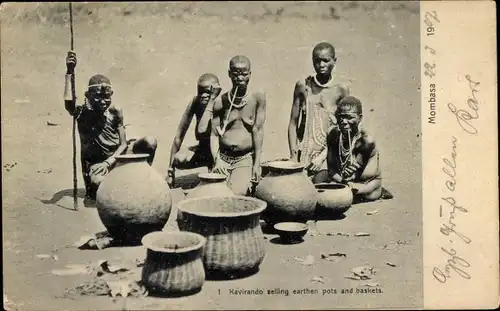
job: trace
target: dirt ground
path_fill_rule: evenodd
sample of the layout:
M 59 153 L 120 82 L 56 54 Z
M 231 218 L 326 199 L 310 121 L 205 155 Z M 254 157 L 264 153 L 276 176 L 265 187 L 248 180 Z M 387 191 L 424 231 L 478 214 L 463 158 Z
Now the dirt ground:
M 288 154 L 286 134 L 294 83 L 312 72 L 311 49 L 317 42 L 325 40 L 335 45 L 339 59 L 334 79 L 350 85 L 353 94 L 364 103 L 364 126 L 376 139 L 381 155 L 384 184 L 396 197 L 391 200 L 353 206 L 344 219 L 317 221 L 319 231 L 346 232 L 352 236 L 307 236 L 302 244 L 282 245 L 275 243 L 275 235 L 267 235 L 267 253 L 258 273 L 248 278 L 229 281 L 206 281 L 201 292 L 189 297 L 113 300 L 108 297 L 61 298 L 64 289 L 87 280 L 89 276 L 54 276 L 50 271 L 70 263 L 82 263 L 106 259 L 132 259 L 146 256 L 144 247 L 113 248 L 97 251 L 66 248 L 55 251 L 60 260 L 38 259 L 36 254 L 51 254 L 53 250 L 72 244 L 83 236 L 104 230 L 95 208 L 85 208 L 79 198 L 80 211 L 72 211 L 71 118 L 66 114 L 62 101 L 66 53 L 69 48 L 69 33 L 66 4 L 3 4 L 1 32 L 1 97 L 4 297 L 11 309 L 249 309 L 275 308 L 312 309 L 329 308 L 422 307 L 422 289 L 421 181 L 419 16 L 418 3 L 390 3 L 349 2 L 323 3 L 225 3 L 75 4 L 75 47 L 79 62 L 77 68 L 77 96 L 82 99 L 85 82 L 94 72 L 109 75 L 115 88 L 114 102 L 123 107 L 129 136 L 155 135 L 160 142 L 153 168 L 165 174 L 172 138 L 186 104 L 196 90 L 196 80 L 203 72 L 213 72 L 220 77 L 223 88 L 228 88 L 227 63 L 231 56 L 244 53 L 253 61 L 251 87 L 266 90 L 268 100 L 263 159 L 285 158 Z M 372 281 L 378 283 L 382 294 L 340 294 L 341 289 L 357 288 L 361 282 L 344 278 L 350 269 L 366 263 L 379 270 Z M 289 289 L 290 295 L 235 296 L 230 294 L 229 289 Z M 347 258 L 334 262 L 320 259 L 320 252 L 343 252 Z M 303 266 L 292 258 L 311 254 L 316 259 L 312 266 Z M 319 288 L 319 295 L 292 295 L 292 289 Z M 182 190 L 175 189 L 174 201 L 182 200 Z M 322 295 L 323 289 L 337 289 L 338 293 Z M 314 276 L 322 276 L 325 283 L 311 282 Z M 352 237 L 359 231 L 371 233 L 366 237 Z M 194 142 L 194 135 L 189 135 L 185 144 Z M 378 214 L 366 215 L 376 209 Z

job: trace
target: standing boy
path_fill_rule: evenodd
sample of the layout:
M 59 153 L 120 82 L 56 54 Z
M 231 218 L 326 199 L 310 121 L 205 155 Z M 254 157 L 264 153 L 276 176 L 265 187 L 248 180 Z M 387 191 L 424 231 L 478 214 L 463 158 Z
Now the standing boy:
M 335 48 L 329 43 L 323 42 L 315 46 L 312 53 L 312 58 L 315 74 L 297 82 L 294 89 L 293 100 L 288 130 L 288 137 L 290 153 L 290 158 L 303 164 L 314 183 L 327 177 L 326 154 L 327 156 L 326 139 L 329 131 L 336 123 L 334 115 L 338 101 L 349 94 L 349 89 L 345 86 L 333 83 L 332 72 L 336 64 Z

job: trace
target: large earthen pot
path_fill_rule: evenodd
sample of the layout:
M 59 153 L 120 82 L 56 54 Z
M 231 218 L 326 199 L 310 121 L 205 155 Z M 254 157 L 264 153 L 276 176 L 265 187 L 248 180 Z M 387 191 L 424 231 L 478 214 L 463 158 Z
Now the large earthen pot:
M 268 203 L 266 210 L 263 214 L 263 219 L 269 224 L 274 224 L 278 222 L 290 221 L 305 222 L 313 216 L 316 207 L 317 199 L 317 192 L 313 184 L 304 171 L 304 166 L 294 161 L 275 161 L 267 163 L 268 173 L 260 182 L 257 186 L 254 196 Z
M 322 183 L 315 185 L 318 193 L 318 202 L 317 204 L 318 212 L 325 212 L 339 215 L 345 213 L 349 209 L 352 204 L 353 200 L 353 194 L 351 189 L 348 185 L 333 183 Z
M 168 219 L 171 211 L 172 201 L 170 189 L 164 180 L 147 162 L 149 154 L 127 154 L 116 157 L 117 165 L 104 179 L 98 189 L 96 198 L 98 214 L 102 222 L 114 239 L 121 243 L 130 244 L 139 244 L 143 236 L 154 231 L 161 231 Z
M 205 273 L 202 261 L 202 251 L 206 241 L 204 237 L 198 234 L 189 232 L 152 232 L 143 237 L 142 243 L 147 249 L 147 255 L 141 275 L 143 283 L 150 293 L 162 295 L 186 295 L 199 291 L 203 285 L 205 280 Z
M 178 203 L 178 225 L 180 230 L 202 234 L 207 240 L 203 253 L 203 263 L 208 274 L 217 278 L 234 278 L 256 272 L 265 255 L 265 240 L 260 225 L 260 214 L 266 207 L 266 202 L 254 198 L 234 195 L 226 197 L 203 197 L 184 200 Z
M 230 196 L 235 195 L 228 186 L 226 182 L 227 177 L 223 174 L 211 173 L 200 173 L 198 176 L 201 182 L 194 188 L 186 192 L 186 199 L 209 196 Z

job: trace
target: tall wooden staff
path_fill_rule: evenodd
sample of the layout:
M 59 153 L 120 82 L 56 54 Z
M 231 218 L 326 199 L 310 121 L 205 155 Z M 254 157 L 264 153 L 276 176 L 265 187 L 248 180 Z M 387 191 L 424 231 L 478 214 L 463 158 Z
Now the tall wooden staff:
M 78 211 L 77 190 L 77 165 L 76 160 L 77 162 L 76 147 L 76 114 L 73 114 L 72 135 L 73 167 L 73 197 L 74 209 Z M 73 23 L 72 4 L 70 1 L 69 5 L 70 25 L 70 50 L 74 52 L 74 42 Z M 72 98 L 75 102 L 75 106 L 76 104 L 75 77 L 75 72 L 71 77 L 71 86 Z

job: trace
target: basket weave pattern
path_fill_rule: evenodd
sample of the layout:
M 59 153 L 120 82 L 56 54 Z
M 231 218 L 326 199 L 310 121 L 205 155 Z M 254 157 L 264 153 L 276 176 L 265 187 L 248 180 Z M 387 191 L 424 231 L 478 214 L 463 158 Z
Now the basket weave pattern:
M 147 245 L 147 255 L 144 266 L 142 270 L 142 280 L 148 290 L 155 293 L 165 294 L 188 293 L 200 289 L 205 281 L 205 271 L 201 260 L 203 244 L 200 244 L 185 251 L 181 248 L 177 251 L 173 251 L 171 246 L 165 251 Z M 181 234 L 176 234 L 175 239 L 179 240 L 181 247 L 183 242 L 185 243 L 187 239 L 182 240 L 183 238 Z M 193 244 L 191 241 L 187 243 Z M 200 237 L 200 240 L 205 238 Z
M 147 257 L 142 272 L 142 279 L 149 291 L 156 292 L 170 293 L 183 292 L 188 292 L 202 287 L 205 280 L 205 274 L 200 252 L 198 251 L 193 251 L 186 253 L 168 255 L 147 249 Z
M 178 221 L 179 229 L 200 234 L 207 238 L 207 242 L 203 252 L 203 262 L 207 271 L 212 272 L 233 273 L 244 272 L 258 267 L 265 257 L 265 240 L 259 222 L 261 209 L 249 214 L 244 215 L 228 212 L 232 205 L 238 212 L 244 204 L 250 210 L 265 206 L 265 202 L 251 198 L 237 197 L 233 199 L 228 197 L 210 198 L 193 202 L 181 201 L 179 209 L 180 216 Z M 219 204 L 223 206 L 220 210 L 226 210 L 227 214 L 221 217 L 212 217 L 207 214 L 207 210 L 214 210 L 213 206 Z M 205 215 L 197 214 L 195 209 L 205 210 Z M 183 203 L 190 210 L 188 211 L 182 208 Z

